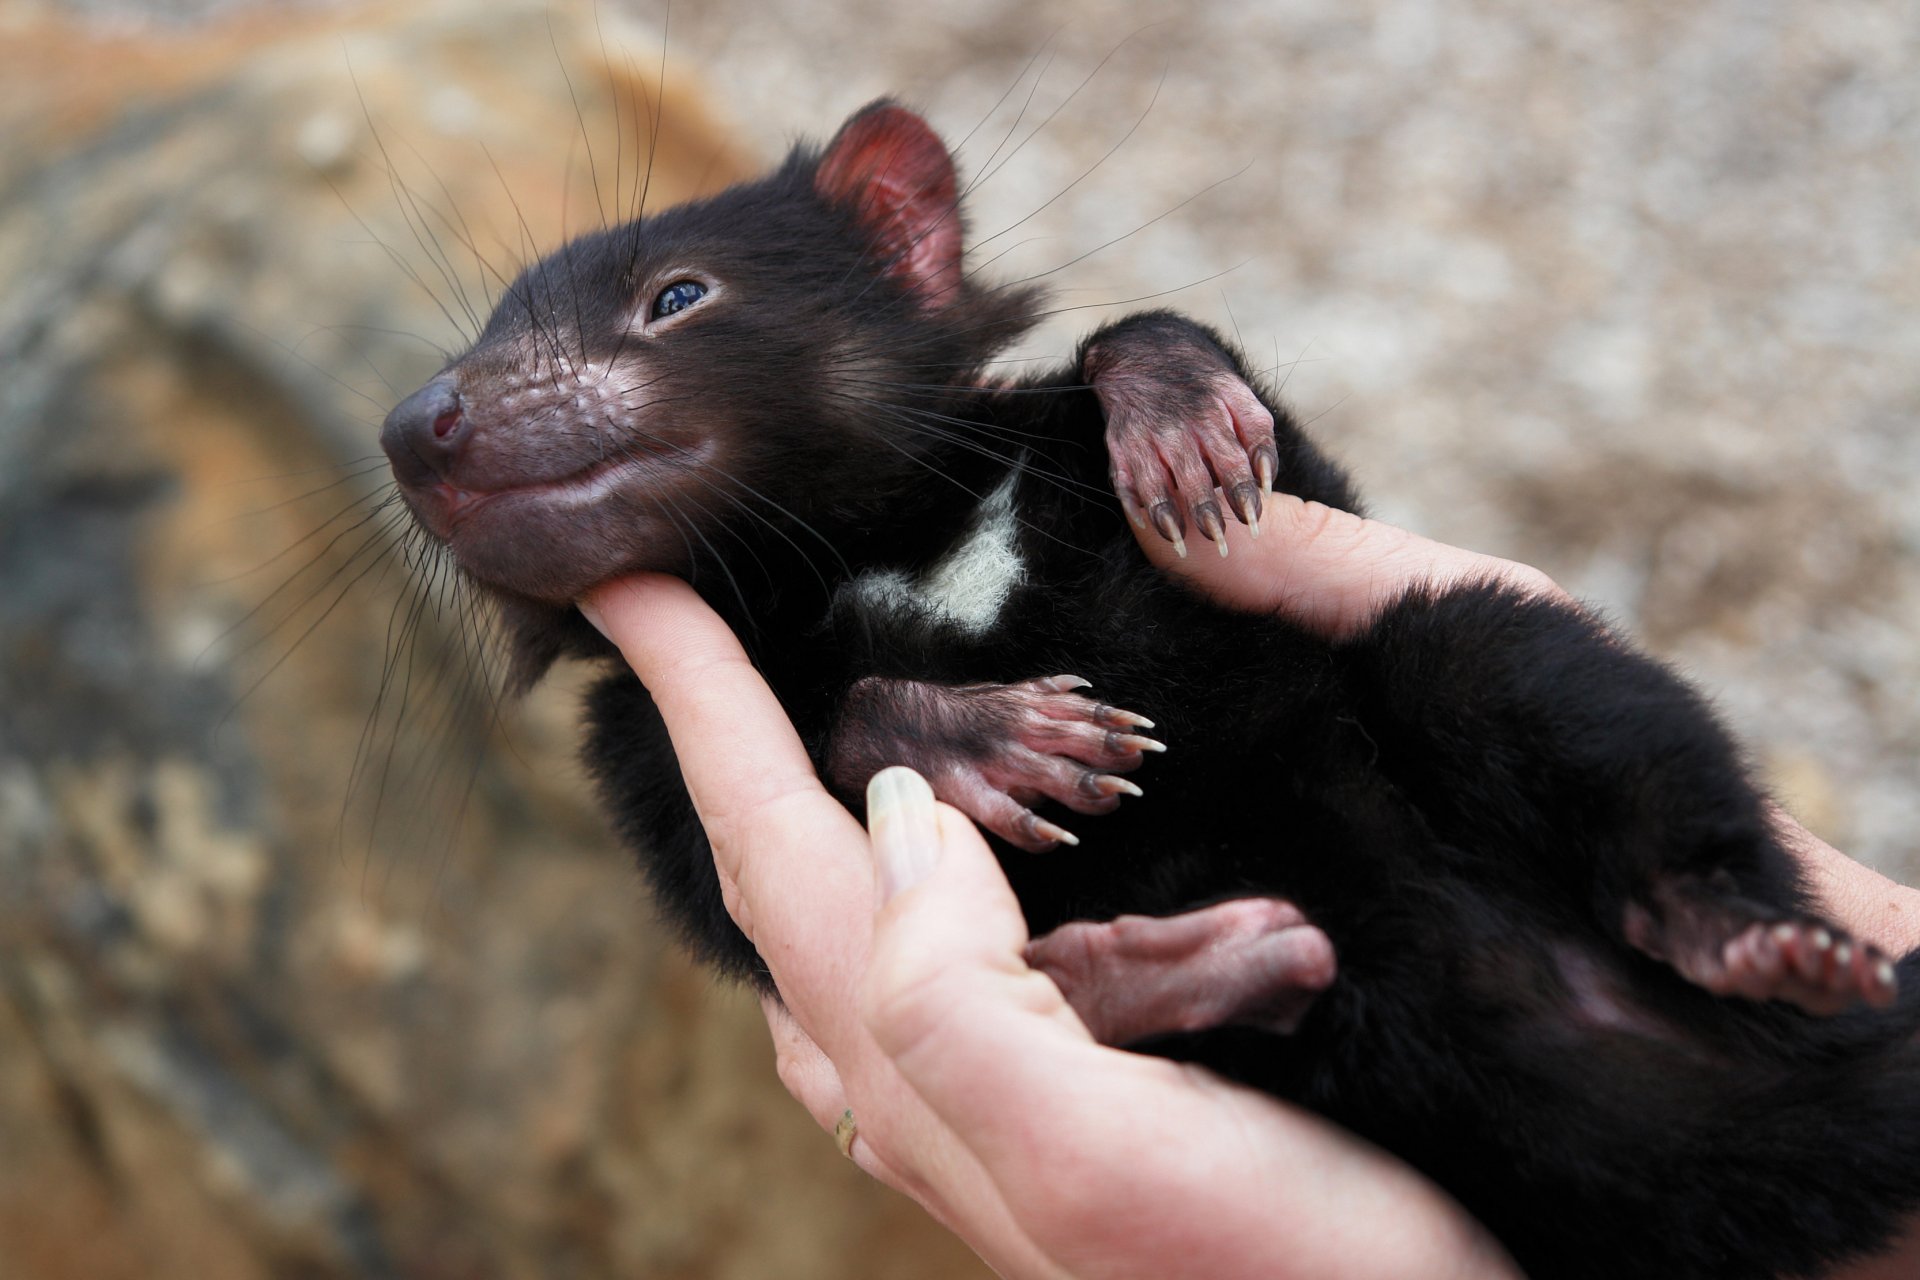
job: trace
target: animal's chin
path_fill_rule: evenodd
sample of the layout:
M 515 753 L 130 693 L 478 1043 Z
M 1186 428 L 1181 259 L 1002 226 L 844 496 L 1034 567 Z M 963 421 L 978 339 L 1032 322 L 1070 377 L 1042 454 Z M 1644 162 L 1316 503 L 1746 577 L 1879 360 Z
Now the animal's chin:
M 643 570 L 684 571 L 687 563 L 688 494 L 673 492 L 680 467 L 663 476 L 658 459 L 627 459 L 594 467 L 557 481 L 488 490 L 467 489 L 446 478 L 400 488 L 419 525 L 450 550 L 458 564 L 477 582 L 529 599 L 563 606 L 606 578 Z
M 526 489 L 448 499 L 445 495 L 406 493 L 420 523 L 447 547 L 460 567 L 476 582 L 526 599 L 558 605 L 570 603 L 596 584 L 621 574 L 646 570 L 685 572 L 687 561 L 685 537 L 657 506 L 647 507 L 616 494 L 598 503 L 555 502 L 549 494 Z

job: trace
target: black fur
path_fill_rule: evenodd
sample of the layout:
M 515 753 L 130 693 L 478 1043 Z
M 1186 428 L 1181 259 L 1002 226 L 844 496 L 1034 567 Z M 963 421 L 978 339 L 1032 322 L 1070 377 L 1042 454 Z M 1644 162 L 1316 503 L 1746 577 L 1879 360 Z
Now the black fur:
M 1408 593 L 1360 636 L 1332 644 L 1279 620 L 1223 612 L 1160 575 L 1141 556 L 1108 488 L 1102 416 L 1081 364 L 995 391 L 977 387 L 982 368 L 1033 316 L 1032 296 L 979 288 L 934 308 L 877 256 L 860 221 L 813 190 L 818 153 L 802 149 L 766 181 L 568 246 L 522 280 L 460 372 L 537 339 L 610 364 L 639 358 L 656 399 L 724 440 L 726 472 L 682 489 L 681 541 L 594 552 L 598 575 L 657 566 L 685 573 L 735 628 L 816 755 L 829 757 L 850 686 L 871 675 L 960 684 L 1079 672 L 1102 699 L 1149 714 L 1172 749 L 1139 774 L 1148 796 L 1079 826 L 1085 845 L 1037 857 L 1002 847 L 1003 861 L 1036 934 L 1071 920 L 1172 912 L 1225 898 L 1268 894 L 1293 900 L 1334 942 L 1341 973 L 1291 1037 L 1221 1029 L 1150 1046 L 1312 1107 L 1402 1156 L 1440 1182 L 1496 1233 L 1535 1280 L 1725 1280 L 1805 1274 L 1884 1245 L 1920 1201 L 1920 958 L 1902 961 L 1900 1007 L 1820 1019 L 1785 1006 L 1711 997 L 1625 942 L 1623 913 L 1697 884 L 1763 919 L 1804 914 L 1806 897 L 1734 746 L 1695 693 L 1586 614 L 1486 584 Z M 669 920 L 694 950 L 727 973 L 766 984 L 765 968 L 723 911 L 713 866 L 655 709 L 634 676 L 613 667 L 591 695 L 586 760 Z M 873 610 L 853 583 L 859 572 L 922 570 L 950 546 L 983 494 L 1013 472 L 1025 576 L 990 629 L 974 637 L 924 612 Z M 724 281 L 730 302 L 631 352 L 619 329 L 659 264 L 690 264 Z M 554 594 L 508 589 L 523 679 L 562 653 L 609 653 L 564 602 L 575 588 L 557 568 Z M 1351 486 L 1263 390 L 1277 420 L 1278 490 L 1353 510 Z M 1259 388 L 1259 379 L 1219 336 L 1159 312 L 1096 334 L 1201 351 Z M 533 527 L 516 556 L 563 558 L 566 526 L 550 548 Z

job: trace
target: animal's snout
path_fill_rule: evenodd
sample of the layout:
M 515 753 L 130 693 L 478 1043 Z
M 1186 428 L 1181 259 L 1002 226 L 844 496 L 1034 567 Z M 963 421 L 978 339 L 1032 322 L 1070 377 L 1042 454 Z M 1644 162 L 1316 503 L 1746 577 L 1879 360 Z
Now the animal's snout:
M 457 388 L 452 379 L 443 375 L 429 382 L 395 406 L 383 423 L 380 440 L 398 478 L 404 483 L 425 484 L 445 475 L 470 431 Z

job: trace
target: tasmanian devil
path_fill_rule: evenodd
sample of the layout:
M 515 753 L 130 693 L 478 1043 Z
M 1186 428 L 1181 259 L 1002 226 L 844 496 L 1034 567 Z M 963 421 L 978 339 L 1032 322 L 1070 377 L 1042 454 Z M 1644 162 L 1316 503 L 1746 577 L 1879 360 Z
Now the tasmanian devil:
M 1920 954 L 1897 963 L 1818 918 L 1735 746 L 1688 687 L 1576 606 L 1485 583 L 1409 591 L 1357 636 L 1332 642 L 1281 619 L 1226 612 L 1155 572 L 1124 520 L 1220 543 L 1228 518 L 1254 525 L 1271 490 L 1354 510 L 1353 489 L 1216 333 L 1166 312 L 1135 316 L 1094 333 L 1070 367 L 1015 383 L 989 379 L 991 361 L 1037 318 L 1034 290 L 984 285 L 965 269 L 956 172 L 946 148 L 916 115 L 885 101 L 856 114 L 824 149 L 800 146 L 768 178 L 571 241 L 517 279 L 471 349 L 391 412 L 381 438 L 414 516 L 501 606 L 513 681 L 524 687 L 560 656 L 614 656 L 569 602 L 611 576 L 643 569 L 683 574 L 729 620 L 807 740 L 823 777 L 852 805 L 879 766 L 907 762 L 992 833 L 1049 967 L 1103 1038 L 1185 1058 L 1321 1112 L 1399 1154 L 1457 1195 L 1537 1278 L 1801 1276 L 1880 1247 L 1920 1201 Z M 707 847 L 647 692 L 616 662 L 590 696 L 587 761 L 668 916 L 695 950 L 730 974 L 767 981 L 756 954 L 725 914 Z M 1274 973 L 1251 958 L 1291 902 L 1330 939 L 1338 968 Z M 1112 933 L 1155 939 L 1160 969 L 1127 968 Z

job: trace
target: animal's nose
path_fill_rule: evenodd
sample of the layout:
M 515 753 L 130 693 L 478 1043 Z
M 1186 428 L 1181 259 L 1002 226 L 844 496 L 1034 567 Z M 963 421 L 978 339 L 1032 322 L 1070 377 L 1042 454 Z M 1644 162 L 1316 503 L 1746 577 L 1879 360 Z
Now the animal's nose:
M 429 382 L 395 406 L 386 417 L 379 440 L 400 480 L 420 483 L 441 475 L 457 455 L 469 429 L 458 392 L 452 379 L 444 375 Z

